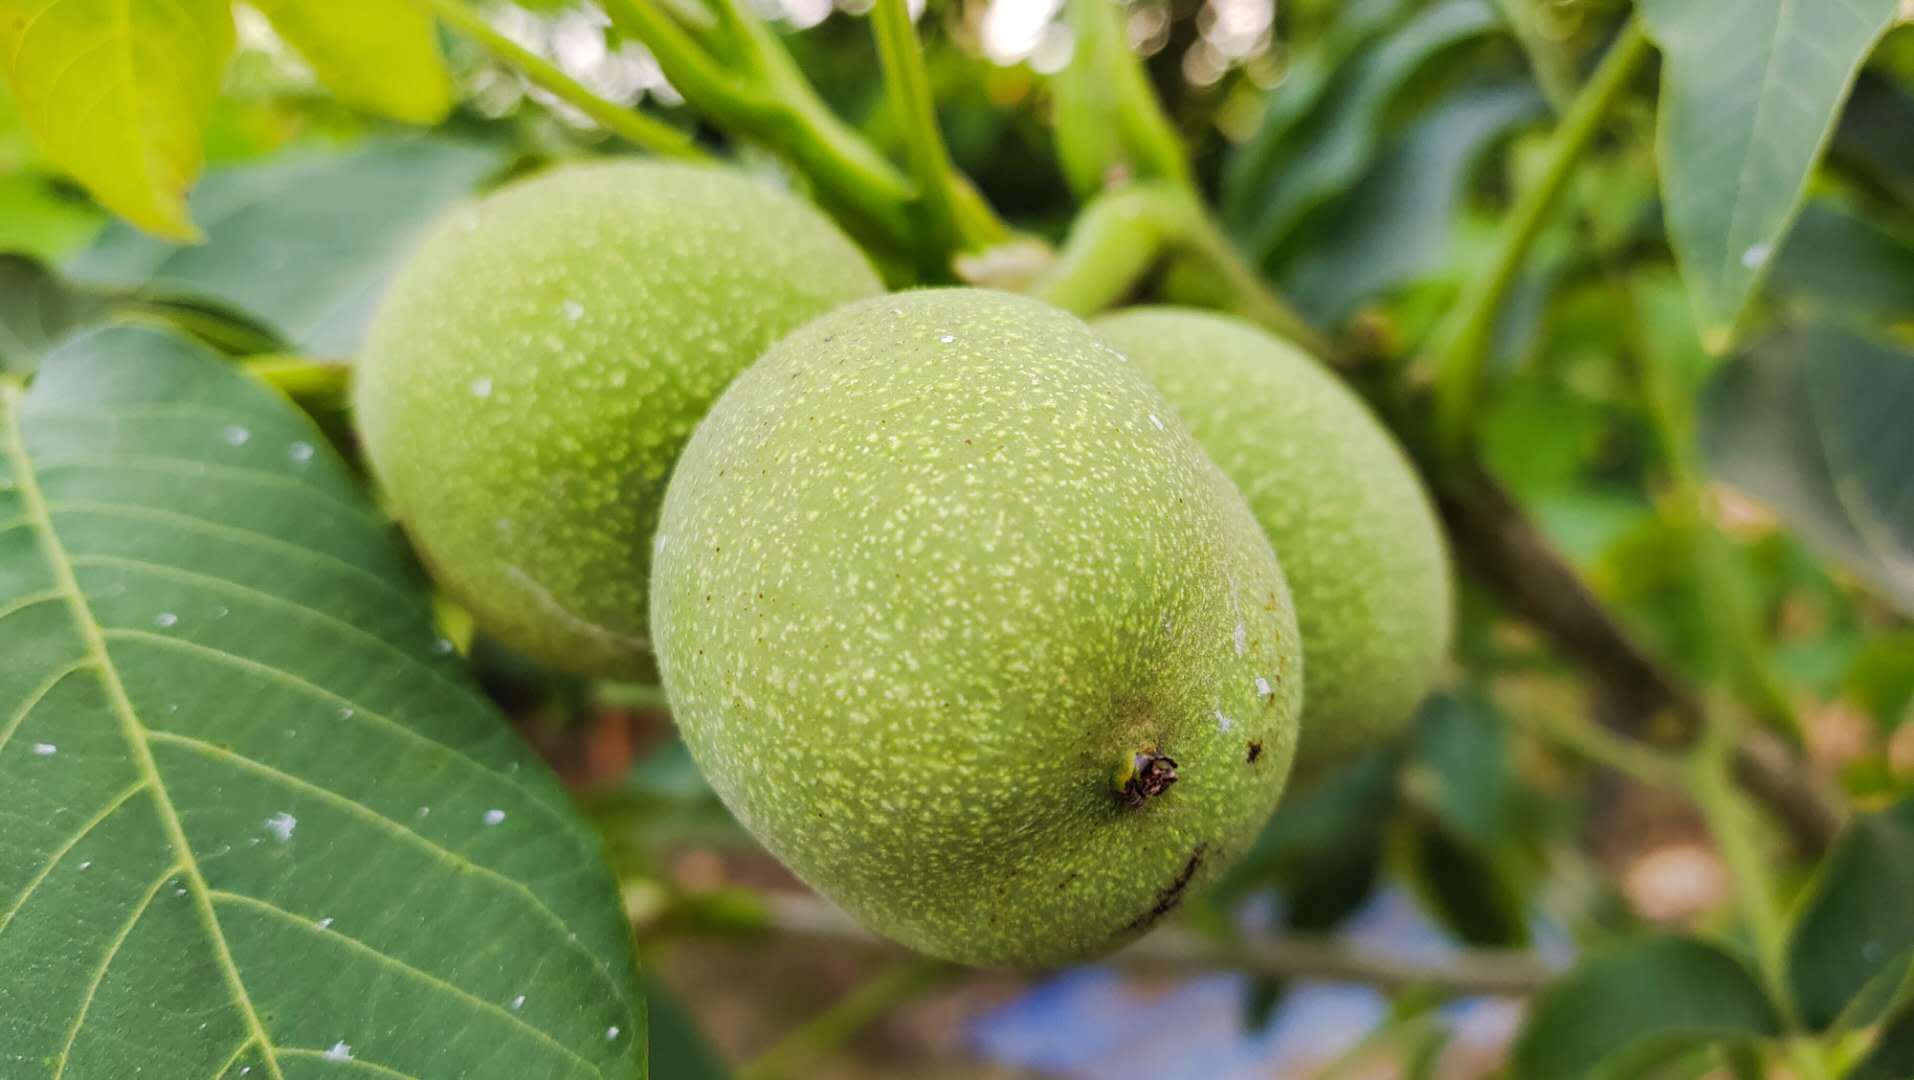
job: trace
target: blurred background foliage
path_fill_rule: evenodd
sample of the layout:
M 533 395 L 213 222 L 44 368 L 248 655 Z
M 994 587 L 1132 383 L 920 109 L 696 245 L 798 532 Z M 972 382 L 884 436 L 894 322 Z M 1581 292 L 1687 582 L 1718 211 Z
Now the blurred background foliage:
M 656 1076 L 845 1076 L 1382 1076 L 1573 1075 L 1603 1057 L 1623 1075 L 1754 1075 L 1740 1044 L 1797 1023 L 1832 1033 L 1830 1059 L 1861 1077 L 1914 1076 L 1914 1022 L 1903 981 L 1914 935 L 1914 337 L 1914 27 L 1900 25 L 1873 52 L 1843 106 L 1786 243 L 1735 259 L 1767 274 L 1730 347 L 1669 237 L 1689 235 L 1665 200 L 1652 71 L 1631 78 L 1549 212 L 1492 327 L 1471 439 L 1480 466 L 1674 684 L 1731 687 L 1789 748 L 1805 781 L 1842 793 L 1860 815 L 1819 869 L 1764 826 L 1790 905 L 1787 1006 L 1740 955 L 1732 868 L 1688 792 L 1703 781 L 1606 729 L 1627 728 L 1653 745 L 1681 734 L 1665 708 L 1622 718 L 1643 691 L 1577 655 L 1457 536 L 1466 589 L 1455 665 L 1407 738 L 1291 795 L 1247 859 L 1178 926 L 1105 967 L 1050 976 L 953 972 L 860 939 L 752 845 L 697 776 L 655 689 L 556 680 L 481 639 L 471 651 L 484 684 L 577 790 L 609 841 L 650 970 Z M 1632 7 L 1623 0 L 1135 0 L 1121 23 L 1230 238 L 1258 272 L 1345 351 L 1344 368 L 1427 460 L 1414 410 L 1444 318 L 1491 268 L 1510 208 L 1545 178 L 1551 133 Z M 262 12 L 240 6 L 236 55 L 204 128 L 206 171 L 187 204 L 204 243 L 182 245 L 116 220 L 42 153 L 0 90 L 0 362 L 17 372 L 74 332 L 111 318 L 171 324 L 270 374 L 351 450 L 335 371 L 352 356 L 383 283 L 425 225 L 457 199 L 551 161 L 621 149 L 602 126 L 459 33 L 437 32 L 452 91 L 429 131 L 385 117 L 407 109 L 321 88 L 326 69 Z M 956 165 L 1014 228 L 1061 243 L 1084 200 L 1109 182 L 1081 131 L 1057 131 L 1077 42 L 1057 0 L 933 0 L 914 6 L 940 122 Z M 686 105 L 649 52 L 588 3 L 484 4 L 489 26 L 607 100 L 645 113 L 787 185 L 806 181 L 758 146 L 732 142 Z M 909 133 L 884 92 L 863 2 L 757 0 L 756 6 L 832 109 L 899 161 Z M 1533 1009 L 1504 992 L 1592 956 Z M 1694 572 L 1696 544 L 1713 544 L 1716 582 Z M 1335 943 L 1325 953 L 1268 951 L 1271 943 Z M 1173 262 L 1146 289 L 1180 295 Z

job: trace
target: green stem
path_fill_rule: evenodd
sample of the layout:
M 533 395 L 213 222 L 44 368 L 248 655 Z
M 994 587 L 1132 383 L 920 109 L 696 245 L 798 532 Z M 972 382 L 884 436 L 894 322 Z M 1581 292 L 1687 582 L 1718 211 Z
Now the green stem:
M 819 186 L 825 202 L 867 228 L 853 228 L 894 249 L 908 249 L 914 234 L 907 209 L 919 194 L 908 178 L 827 108 L 772 32 L 730 0 L 721 0 L 719 33 L 725 34 L 736 60 L 722 65 L 652 0 L 606 0 L 604 7 L 616 27 L 645 43 L 674 87 L 702 113 L 732 133 L 760 141 L 786 159 Z
M 504 36 L 460 0 L 418 0 L 441 21 L 520 71 L 527 79 L 588 116 L 601 127 L 637 147 L 664 156 L 698 159 L 706 156 L 688 133 L 635 111 L 604 100 L 566 74 L 555 65 Z
M 1613 770 L 1643 785 L 1678 790 L 1686 786 L 1688 775 L 1681 761 L 1632 739 L 1617 735 L 1601 727 L 1558 715 L 1551 709 L 1514 709 L 1507 712 L 1513 722 L 1547 742 L 1561 746 L 1596 764 Z
M 1166 252 L 1174 239 L 1190 230 L 1188 197 L 1177 187 L 1158 184 L 1139 184 L 1102 193 L 1083 207 L 1054 263 L 1030 288 L 1031 295 L 1062 308 L 1087 317 L 1115 305 L 1132 292 Z
M 806 1067 L 897 1007 L 949 979 L 959 969 L 943 961 L 917 957 L 878 973 L 809 1021 L 788 1033 L 768 1050 L 736 1071 L 737 1080 L 780 1080 L 805 1074 Z
M 1084 57 L 1094 59 L 1112 94 L 1116 125 L 1135 163 L 1137 179 L 1169 181 L 1193 192 L 1194 180 L 1182 141 L 1161 105 L 1140 59 L 1128 45 L 1127 32 L 1118 13 L 1127 9 L 1111 0 L 1071 0 L 1068 15 L 1078 48 Z
M 1771 876 L 1755 832 L 1755 824 L 1733 783 L 1731 765 L 1736 725 L 1731 705 L 1710 696 L 1704 707 L 1704 730 L 1690 763 L 1690 790 L 1728 869 L 1739 911 L 1750 932 L 1760 972 L 1771 994 L 1787 1015 L 1792 1013 L 1785 977 L 1786 922 L 1770 884 Z
M 670 710 L 670 703 L 663 686 L 613 681 L 600 681 L 595 686 L 595 698 L 600 704 L 620 708 Z
M 915 216 L 922 232 L 918 247 L 922 267 L 934 275 L 949 276 L 948 255 L 964 245 L 951 178 L 953 169 L 940 131 L 922 53 L 905 0 L 878 0 L 871 16 L 874 36 L 886 85 L 904 132 L 906 156 L 919 193 Z
M 1268 286 L 1225 235 L 1212 216 L 1197 203 L 1198 212 L 1193 232 L 1184 239 L 1191 251 L 1217 274 L 1236 299 L 1236 313 L 1287 339 L 1326 362 L 1334 361 L 1339 353 L 1336 343 L 1318 330 L 1278 293 Z
M 1122 301 L 1165 256 L 1181 255 L 1218 283 L 1237 313 L 1326 359 L 1334 354 L 1336 346 L 1264 283 L 1238 253 L 1193 193 L 1177 184 L 1158 181 L 1109 190 L 1087 203 L 1053 265 L 1032 287 L 1030 294 L 1081 315 L 1092 315 Z
M 1651 48 L 1638 16 L 1632 15 L 1587 84 L 1580 90 L 1551 139 L 1541 177 L 1520 195 L 1501 227 L 1487 270 L 1471 279 L 1457 305 L 1436 335 L 1438 433 L 1445 451 L 1458 451 L 1469 431 L 1482 373 L 1498 316 L 1528 252 L 1569 179 L 1574 167 Z

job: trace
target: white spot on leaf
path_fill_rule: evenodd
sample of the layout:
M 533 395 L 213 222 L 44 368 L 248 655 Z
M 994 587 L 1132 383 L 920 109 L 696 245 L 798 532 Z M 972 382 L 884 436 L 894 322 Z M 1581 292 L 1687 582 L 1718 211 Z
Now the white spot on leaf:
M 53 755 L 58 752 L 55 744 L 41 742 L 35 743 L 32 747 L 32 752 L 36 755 L 45 757 Z
M 245 427 L 238 425 L 230 425 L 224 428 L 222 435 L 225 441 L 232 446 L 241 446 L 250 439 L 250 431 Z
M 503 822 L 506 818 L 506 814 L 503 810 L 497 809 L 488 809 L 483 816 L 484 823 L 489 826 L 495 826 Z
M 344 1062 L 352 1060 L 351 1046 L 340 1040 L 322 1054 L 322 1059 L 329 1062 Z
M 1772 245 L 1767 243 L 1758 243 L 1751 246 L 1744 251 L 1741 260 L 1744 267 L 1751 270 L 1758 269 L 1768 261 L 1772 253 Z
M 154 625 L 163 629 L 172 627 L 178 623 L 178 616 L 172 612 L 161 612 L 154 616 L 153 621 Z
M 280 842 L 289 842 L 297 825 L 297 819 L 292 814 L 282 811 L 275 814 L 264 822 L 266 827 Z
M 312 444 L 302 441 L 295 441 L 288 446 L 288 455 L 295 464 L 303 464 L 311 460 L 316 452 Z

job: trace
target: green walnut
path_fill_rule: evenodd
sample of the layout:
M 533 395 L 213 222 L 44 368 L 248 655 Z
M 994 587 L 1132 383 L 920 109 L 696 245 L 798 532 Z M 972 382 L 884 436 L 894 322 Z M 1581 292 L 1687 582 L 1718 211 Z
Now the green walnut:
M 647 622 L 650 542 L 672 464 L 693 428 L 727 384 L 785 332 L 842 303 L 881 292 L 882 285 L 859 250 L 808 204 L 732 171 L 672 164 L 626 162 L 564 166 L 511 185 L 450 214 L 426 239 L 383 298 L 357 371 L 356 411 L 366 453 L 395 510 L 439 582 L 494 636 L 547 665 L 588 675 L 637 675 L 651 668 Z
M 729 388 L 688 443 L 667 496 L 654 556 L 652 621 L 663 675 L 681 731 L 707 777 L 741 822 L 803 879 L 873 930 L 929 954 L 975 964 L 1039 966 L 1082 960 L 1139 935 L 1217 874 L 1254 838 L 1279 797 L 1292 755 L 1303 691 L 1300 641 L 1282 572 L 1256 520 L 1145 377 L 1074 317 L 1024 297 L 951 288 L 899 294 L 842 307 L 785 338 Z
M 1295 599 L 1308 663 L 1308 687 L 1297 773 L 1304 779 L 1403 730 L 1439 673 L 1450 641 L 1453 595 L 1445 543 L 1429 500 L 1404 453 L 1359 399 L 1310 356 L 1236 318 L 1182 308 L 1140 308 L 1100 318 L 1093 328 L 1150 376 L 1211 457 L 1242 491 L 1279 555 Z

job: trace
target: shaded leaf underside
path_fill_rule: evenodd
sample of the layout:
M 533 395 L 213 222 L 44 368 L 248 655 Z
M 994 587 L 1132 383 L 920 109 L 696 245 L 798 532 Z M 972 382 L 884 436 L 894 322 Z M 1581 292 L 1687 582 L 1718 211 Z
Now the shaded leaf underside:
M 11 1076 L 629 1077 L 643 1072 L 643 1020 L 632 977 L 629 936 L 595 842 L 549 777 L 471 687 L 433 630 L 420 592 L 389 533 L 307 420 L 203 351 L 154 331 L 119 327 L 82 338 L 51 356 L 30 393 L 0 383 L 0 758 L 0 1074 Z

